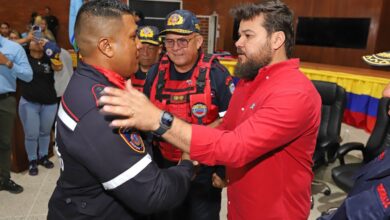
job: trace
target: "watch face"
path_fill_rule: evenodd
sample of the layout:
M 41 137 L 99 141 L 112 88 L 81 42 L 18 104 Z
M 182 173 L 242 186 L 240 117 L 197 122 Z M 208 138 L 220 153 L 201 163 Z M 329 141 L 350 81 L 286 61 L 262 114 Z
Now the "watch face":
M 173 120 L 173 116 L 172 114 L 168 112 L 164 112 L 161 119 L 162 124 L 163 124 L 169 127 L 172 125 Z

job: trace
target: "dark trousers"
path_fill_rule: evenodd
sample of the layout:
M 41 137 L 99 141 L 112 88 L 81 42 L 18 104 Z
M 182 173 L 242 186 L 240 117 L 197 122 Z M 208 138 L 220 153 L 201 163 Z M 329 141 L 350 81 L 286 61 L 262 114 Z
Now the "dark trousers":
M 16 115 L 16 100 L 14 96 L 4 97 L 0 98 L 0 180 L 10 178 L 11 154 L 11 143 L 13 135 L 14 126 L 14 122 Z
M 219 220 L 219 214 L 221 206 L 221 189 L 216 188 L 212 186 L 212 175 L 215 171 L 215 167 L 211 167 L 202 165 L 198 169 L 196 178 L 192 181 L 190 190 L 186 198 L 182 204 L 175 208 L 171 210 L 156 214 L 151 219 L 158 220 Z M 163 159 L 162 168 L 168 168 L 177 164 Z

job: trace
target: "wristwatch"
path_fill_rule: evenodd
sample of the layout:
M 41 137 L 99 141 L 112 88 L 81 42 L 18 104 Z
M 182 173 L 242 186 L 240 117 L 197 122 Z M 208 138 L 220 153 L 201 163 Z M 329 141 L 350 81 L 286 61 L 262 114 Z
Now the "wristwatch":
M 159 137 L 160 137 L 167 131 L 171 128 L 173 122 L 174 116 L 170 113 L 166 111 L 163 111 L 160 120 L 160 125 L 158 129 L 154 131 L 153 130 L 153 134 Z

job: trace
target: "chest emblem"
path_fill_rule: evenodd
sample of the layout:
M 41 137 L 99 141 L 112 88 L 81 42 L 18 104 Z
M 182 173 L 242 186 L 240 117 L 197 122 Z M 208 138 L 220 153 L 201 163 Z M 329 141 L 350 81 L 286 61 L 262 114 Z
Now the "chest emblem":
M 130 148 L 135 151 L 139 153 L 144 153 L 145 151 L 145 147 L 142 139 L 138 132 L 134 131 L 129 131 L 122 128 L 119 130 L 119 134 L 121 137 Z
M 198 118 L 202 118 L 206 115 L 208 110 L 206 105 L 203 103 L 199 103 L 201 102 L 194 104 L 191 109 L 192 114 L 196 117 Z

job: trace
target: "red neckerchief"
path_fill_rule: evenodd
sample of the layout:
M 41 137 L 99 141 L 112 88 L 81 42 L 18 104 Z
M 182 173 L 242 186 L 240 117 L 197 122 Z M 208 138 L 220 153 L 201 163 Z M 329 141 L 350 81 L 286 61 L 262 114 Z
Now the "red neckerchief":
M 125 79 L 117 73 L 113 71 L 97 66 L 93 65 L 93 67 L 101 73 L 107 78 L 109 82 L 113 83 L 114 85 L 123 90 L 124 88 L 125 90 Z

